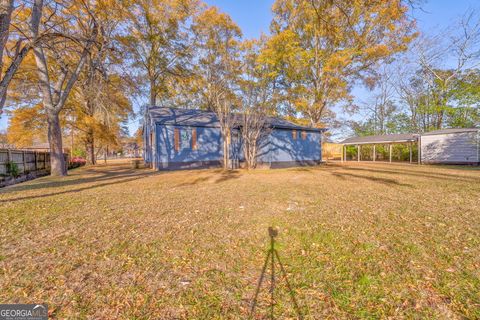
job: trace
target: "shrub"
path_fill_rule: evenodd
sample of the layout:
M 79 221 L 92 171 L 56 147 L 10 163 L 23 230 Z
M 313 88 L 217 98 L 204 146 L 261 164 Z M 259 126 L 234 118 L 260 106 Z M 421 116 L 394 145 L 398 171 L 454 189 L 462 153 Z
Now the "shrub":
M 69 169 L 77 168 L 78 167 L 82 166 L 86 164 L 86 160 L 84 158 L 80 157 L 75 157 L 71 159 L 69 165 Z
M 20 174 L 18 166 L 15 162 L 10 161 L 6 163 L 7 174 L 15 178 L 17 178 Z

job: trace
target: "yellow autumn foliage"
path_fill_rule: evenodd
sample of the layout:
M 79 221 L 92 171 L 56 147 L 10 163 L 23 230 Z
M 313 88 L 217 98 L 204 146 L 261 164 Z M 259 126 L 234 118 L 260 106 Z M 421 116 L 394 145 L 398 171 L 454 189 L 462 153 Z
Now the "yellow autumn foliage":
M 328 1 L 288 0 L 276 0 L 273 6 L 274 17 L 271 25 L 272 35 L 259 58 L 269 66 L 270 74 L 278 77 L 283 85 L 284 102 L 296 108 L 291 112 L 299 112 L 310 121 L 312 125 L 319 123 L 333 105 L 351 100 L 350 87 L 353 82 L 367 78 L 372 73 L 376 64 L 400 51 L 404 50 L 416 35 L 414 22 L 408 17 L 408 7 L 400 0 L 332 0 Z

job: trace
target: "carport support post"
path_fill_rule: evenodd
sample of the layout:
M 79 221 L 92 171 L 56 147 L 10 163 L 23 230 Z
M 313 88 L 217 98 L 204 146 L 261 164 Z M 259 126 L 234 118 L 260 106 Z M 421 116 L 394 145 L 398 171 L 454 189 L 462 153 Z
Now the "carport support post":
M 389 162 L 392 162 L 392 146 L 393 145 L 389 144 Z
M 412 162 L 412 142 L 410 142 L 409 145 L 409 158 L 410 156 L 409 160 L 411 164 Z
M 22 151 L 22 155 L 23 169 L 23 173 L 25 174 L 27 172 L 26 159 L 25 151 Z
M 156 137 L 156 126 L 155 124 L 151 141 L 151 153 L 152 169 L 156 170 L 158 169 L 158 165 L 157 160 L 158 162 L 157 155 L 157 147 L 156 142 L 157 144 Z
M 345 161 L 346 161 L 346 147 L 344 144 L 342 147 L 342 162 Z
M 361 148 L 360 145 L 357 145 L 357 160 L 359 163 L 360 159 L 360 152 Z
M 417 141 L 417 156 L 418 164 L 421 164 L 421 137 L 419 134 Z
M 374 143 L 373 148 L 373 162 L 377 161 L 376 160 L 376 146 Z

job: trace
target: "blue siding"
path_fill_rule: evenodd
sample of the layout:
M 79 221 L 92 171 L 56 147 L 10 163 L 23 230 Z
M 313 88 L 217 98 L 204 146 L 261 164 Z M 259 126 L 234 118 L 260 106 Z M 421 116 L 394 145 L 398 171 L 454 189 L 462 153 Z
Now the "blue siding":
M 150 142 L 150 136 L 151 130 L 152 130 L 150 125 L 146 124 L 145 126 L 144 124 L 144 134 L 143 138 L 144 144 L 144 151 L 143 155 L 145 163 L 150 164 L 152 163 L 152 157 L 153 151 L 152 146 Z
M 222 139 L 220 129 L 215 127 L 196 127 L 168 125 L 156 124 L 156 131 L 157 145 L 156 160 L 160 169 L 166 169 L 175 164 L 181 163 L 221 161 L 223 157 Z M 264 137 L 260 144 L 258 158 L 258 163 L 293 162 L 316 161 L 321 161 L 321 132 L 306 132 L 306 140 L 302 139 L 301 131 L 297 131 L 297 139 L 293 140 L 292 130 L 284 129 L 273 129 L 268 136 Z M 242 143 L 238 133 L 234 133 L 232 137 L 230 150 L 232 159 L 244 160 L 241 144 Z M 174 146 L 174 128 L 180 129 L 180 150 L 176 152 Z M 192 150 L 191 146 L 192 128 L 196 128 L 197 136 L 197 150 Z
M 204 161 L 217 161 L 222 159 L 223 155 L 222 149 L 221 134 L 219 128 L 200 127 L 196 127 L 197 139 L 197 149 L 193 151 L 191 142 L 192 136 L 192 131 L 193 127 L 184 126 L 162 125 L 157 125 L 157 160 L 161 168 L 168 168 L 169 163 Z M 174 129 L 178 127 L 180 134 L 180 150 L 177 152 L 174 147 Z
M 302 139 L 301 131 L 297 131 L 297 138 L 295 141 L 293 138 L 292 130 L 274 129 L 266 139 L 261 144 L 258 161 L 267 163 L 282 162 L 321 161 L 321 133 L 317 132 L 306 132 L 306 140 Z

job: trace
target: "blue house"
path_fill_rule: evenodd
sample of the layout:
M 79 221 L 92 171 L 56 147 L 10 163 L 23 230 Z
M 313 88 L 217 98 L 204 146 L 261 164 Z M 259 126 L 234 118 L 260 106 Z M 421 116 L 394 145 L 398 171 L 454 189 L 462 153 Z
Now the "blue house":
M 222 165 L 223 155 L 223 143 L 218 119 L 215 113 L 201 110 L 158 107 L 149 107 L 145 114 L 144 129 L 144 157 L 145 163 L 155 169 L 168 170 L 218 167 Z M 267 128 L 265 136 L 259 144 L 259 150 L 257 156 L 257 165 L 273 168 L 319 164 L 322 159 L 321 143 L 323 129 L 299 126 L 283 119 L 268 117 L 265 121 Z M 237 124 L 232 130 L 230 141 L 230 158 L 233 164 L 237 164 L 241 166 L 244 161 L 242 149 L 241 126 Z

